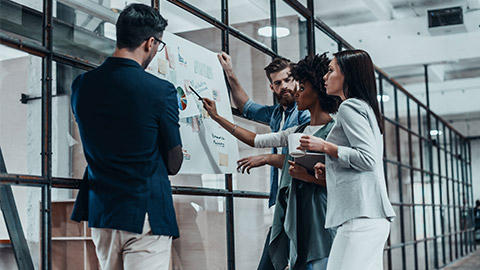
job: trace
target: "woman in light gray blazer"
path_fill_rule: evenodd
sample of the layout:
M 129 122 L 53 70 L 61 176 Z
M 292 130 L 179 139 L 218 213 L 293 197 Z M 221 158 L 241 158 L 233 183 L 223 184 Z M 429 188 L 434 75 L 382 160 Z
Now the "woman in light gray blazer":
M 328 195 L 326 221 L 325 228 L 337 228 L 337 233 L 329 257 L 327 270 L 360 269 L 383 269 L 383 249 L 390 230 L 390 222 L 395 215 L 387 194 L 383 166 L 383 126 L 378 104 L 374 71 L 374 66 L 368 53 L 362 50 L 347 50 L 336 53 L 324 78 L 327 94 L 339 96 L 343 100 L 338 112 L 336 125 L 325 140 L 311 136 L 302 136 L 300 149 L 326 152 L 326 164 L 316 163 L 316 178 L 326 178 Z

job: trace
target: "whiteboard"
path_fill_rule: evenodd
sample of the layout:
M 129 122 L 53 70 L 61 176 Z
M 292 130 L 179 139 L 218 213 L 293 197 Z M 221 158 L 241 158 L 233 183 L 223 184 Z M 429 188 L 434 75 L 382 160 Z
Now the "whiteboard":
M 180 130 L 182 142 L 183 160 L 182 168 L 179 173 L 190 174 L 210 173 L 215 174 L 236 173 L 236 162 L 239 158 L 237 139 L 211 119 L 201 103 L 188 86 L 192 86 L 200 96 L 216 100 L 218 114 L 233 122 L 230 101 L 222 68 L 217 58 L 217 54 L 189 41 L 168 32 L 164 32 L 163 41 L 167 44 L 164 50 L 158 53 L 147 68 L 148 72 L 160 78 L 168 80 L 175 86 L 177 93 L 180 122 Z

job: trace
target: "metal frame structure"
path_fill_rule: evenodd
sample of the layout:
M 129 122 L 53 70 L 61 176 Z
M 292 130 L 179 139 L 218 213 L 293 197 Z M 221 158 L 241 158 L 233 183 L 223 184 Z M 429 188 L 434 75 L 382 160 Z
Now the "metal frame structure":
M 392 201 L 400 221 L 400 241 L 394 244 L 390 238 L 385 249 L 388 269 L 398 268 L 407 269 L 431 269 L 441 267 L 475 250 L 471 209 L 473 204 L 471 162 L 471 151 L 469 141 L 444 120 L 408 92 L 403 87 L 381 70 L 377 68 L 380 97 L 385 93 L 385 84 L 393 88 L 394 117 L 384 117 L 384 123 L 389 126 L 384 137 L 387 153 L 390 138 L 395 138 L 393 147 L 396 153 L 394 158 L 385 155 L 384 161 L 386 177 L 394 166 L 398 179 L 395 185 L 388 185 L 390 195 L 393 189 L 399 193 L 399 201 Z M 53 0 L 43 0 L 41 43 L 5 30 L 0 23 L 0 44 L 42 57 L 42 167 L 41 176 L 23 175 L 0 173 L 0 184 L 26 185 L 40 187 L 42 191 L 41 212 L 41 269 L 51 269 L 51 194 L 52 188 L 78 189 L 81 179 L 60 178 L 52 176 L 52 66 L 54 62 L 86 70 L 97 66 L 83 59 L 54 51 L 53 41 L 55 33 L 52 26 L 56 23 L 52 10 Z M 277 4 L 280 0 L 270 0 L 270 20 L 272 28 L 271 48 L 268 47 L 236 29 L 229 24 L 229 0 L 221 0 L 221 20 L 213 17 L 185 0 L 165 0 L 221 30 L 221 46 L 224 51 L 229 52 L 229 37 L 233 36 L 250 46 L 271 57 L 278 57 L 278 39 L 276 35 L 277 19 Z M 235 269 L 234 198 L 253 198 L 268 199 L 268 193 L 233 189 L 233 177 L 228 173 L 225 177 L 225 189 L 220 189 L 172 186 L 173 194 L 224 197 L 226 201 L 227 269 Z M 309 55 L 317 54 L 315 47 L 315 29 L 319 30 L 337 43 L 338 50 L 354 48 L 314 15 L 314 0 L 307 0 L 307 7 L 296 0 L 283 0 L 290 7 L 307 20 L 307 50 Z M 405 97 L 406 121 L 400 115 L 399 96 Z M 400 144 L 400 137 L 403 132 L 408 134 L 406 139 L 407 147 Z M 433 217 L 433 233 L 427 225 L 427 215 Z M 411 258 L 406 255 L 409 248 L 413 248 L 413 266 L 409 267 Z M 430 131 L 434 129 L 443 133 L 444 137 L 431 135 Z M 0 0 L 0 4 L 19 5 L 10 0 Z M 152 0 L 151 5 L 156 8 L 160 8 L 160 0 Z M 426 202 L 428 187 L 430 187 L 431 202 Z M 380 109 L 385 116 L 385 103 L 382 99 Z M 391 254 L 398 249 L 401 253 L 400 258 Z M 420 265 L 418 259 L 423 256 L 426 264 Z M 419 166 L 415 165 L 414 158 L 420 158 Z M 28 12 L 39 12 L 23 7 Z M 412 200 L 405 201 L 409 193 Z M 412 241 L 406 238 L 409 231 Z M 402 157 L 407 158 L 407 162 L 402 162 Z M 417 228 L 419 224 L 423 224 L 423 228 Z M 436 221 L 440 222 L 438 231 Z M 438 193 L 434 192 L 437 185 Z M 419 196 L 417 189 L 421 191 Z

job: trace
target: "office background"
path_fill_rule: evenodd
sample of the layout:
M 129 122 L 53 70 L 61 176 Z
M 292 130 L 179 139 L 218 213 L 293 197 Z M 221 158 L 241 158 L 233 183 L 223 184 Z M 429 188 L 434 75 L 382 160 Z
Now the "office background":
M 68 221 L 81 176 L 86 165 L 77 128 L 69 104 L 70 85 L 75 76 L 99 65 L 112 53 L 115 45 L 115 22 L 119 12 L 129 3 L 139 2 L 159 8 L 161 14 L 170 21 L 167 30 L 215 52 L 230 52 L 236 73 L 250 97 L 258 103 L 271 104 L 275 103 L 262 68 L 274 57 L 283 56 L 296 62 L 309 54 L 338 51 L 349 48 L 363 48 L 370 52 L 377 67 L 379 100 L 385 119 L 385 170 L 389 195 L 397 215 L 384 252 L 385 269 L 437 269 L 475 250 L 472 209 L 476 199 L 480 199 L 480 107 L 476 102 L 480 95 L 480 55 L 479 1 L 344 0 L 340 1 L 286 0 L 239 1 L 217 0 L 164 1 L 66 0 L 0 0 L 0 147 L 7 172 L 0 173 L 0 184 L 11 184 L 32 264 L 39 269 L 98 269 L 88 227 Z M 181 237 L 173 243 L 172 269 L 254 269 L 260 257 L 266 233 L 271 222 L 274 210 L 268 208 L 269 168 L 253 169 L 250 175 L 179 175 L 171 178 Z M 463 22 L 452 26 L 428 27 L 428 11 L 461 6 Z M 15 269 L 16 264 L 10 239 L 3 219 L 0 223 L 0 269 Z M 237 113 L 235 120 L 240 125 L 258 133 L 270 132 L 268 126 L 242 119 Z M 240 157 L 270 152 L 251 148 L 239 142 Z

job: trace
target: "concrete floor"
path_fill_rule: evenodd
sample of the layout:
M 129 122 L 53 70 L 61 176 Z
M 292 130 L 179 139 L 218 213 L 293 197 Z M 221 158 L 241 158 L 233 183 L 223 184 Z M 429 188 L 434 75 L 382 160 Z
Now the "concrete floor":
M 477 250 L 475 251 L 471 254 L 442 269 L 445 270 L 479 270 L 480 268 L 480 246 L 477 245 Z

